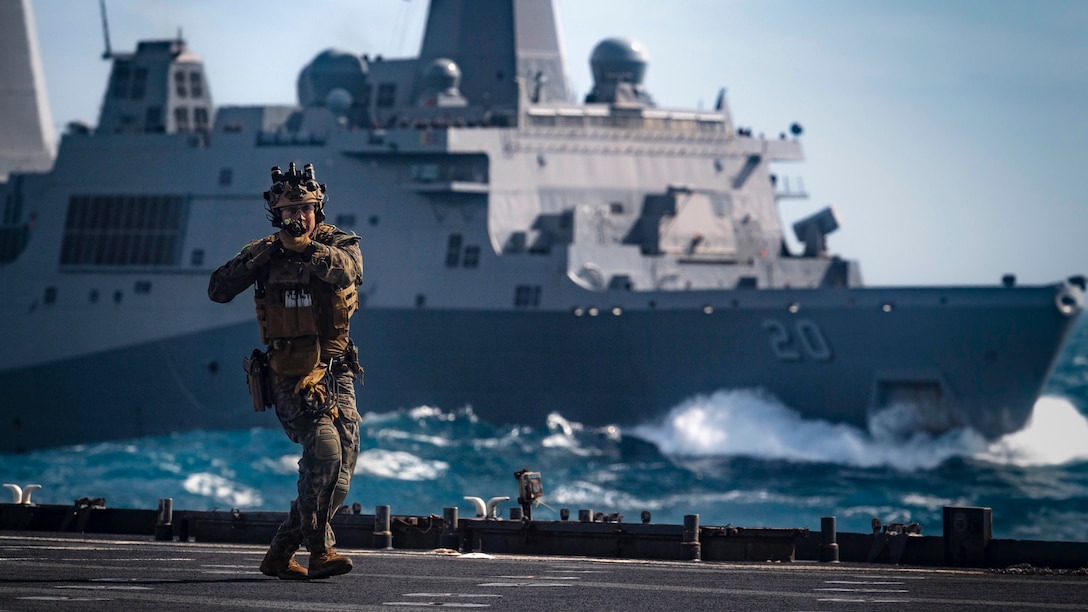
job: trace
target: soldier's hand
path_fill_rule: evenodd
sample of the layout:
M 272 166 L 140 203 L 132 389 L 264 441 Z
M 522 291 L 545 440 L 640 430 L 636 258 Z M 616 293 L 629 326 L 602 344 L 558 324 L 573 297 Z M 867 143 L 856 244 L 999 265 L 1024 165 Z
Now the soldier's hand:
M 281 229 L 279 236 L 280 241 L 287 250 L 301 253 L 306 250 L 310 245 L 312 241 L 308 233 L 302 236 L 296 237 Z
M 263 265 L 273 256 L 277 254 L 280 250 L 276 240 L 277 236 L 274 234 L 263 239 L 252 242 L 245 247 L 242 252 L 247 254 L 251 257 L 246 263 L 247 268 Z

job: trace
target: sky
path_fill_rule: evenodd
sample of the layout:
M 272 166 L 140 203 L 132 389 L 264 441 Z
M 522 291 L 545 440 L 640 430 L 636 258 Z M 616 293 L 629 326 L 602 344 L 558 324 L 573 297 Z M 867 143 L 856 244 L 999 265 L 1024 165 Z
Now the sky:
M 644 84 L 661 108 L 709 108 L 724 86 L 735 124 L 774 137 L 798 121 L 807 160 L 778 167 L 777 175 L 802 182 L 811 199 L 780 203 L 786 224 L 833 205 L 841 228 L 827 238 L 831 252 L 859 261 L 867 285 L 993 285 L 1010 272 L 1023 284 L 1051 283 L 1088 271 L 1088 180 L 1082 170 L 1088 161 L 1088 2 L 1081 0 L 672 0 L 555 0 L 570 87 L 580 100 L 592 86 L 588 58 L 595 44 L 608 37 L 621 36 L 641 42 L 651 57 Z M 216 105 L 293 104 L 298 70 L 329 47 L 391 58 L 417 56 L 427 9 L 427 0 L 310 0 L 306 3 L 269 0 L 106 0 L 112 50 L 133 51 L 138 40 L 183 37 L 204 62 Z M 73 119 L 95 124 L 110 65 L 101 58 L 104 46 L 99 3 L 93 0 L 32 0 L 44 73 L 56 132 Z

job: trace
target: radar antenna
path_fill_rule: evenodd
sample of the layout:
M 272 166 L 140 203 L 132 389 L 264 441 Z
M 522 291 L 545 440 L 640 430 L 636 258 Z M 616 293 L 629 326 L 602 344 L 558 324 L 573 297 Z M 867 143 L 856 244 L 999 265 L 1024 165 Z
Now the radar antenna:
M 105 0 L 100 0 L 100 10 L 102 22 L 105 46 L 105 49 L 102 56 L 103 59 L 112 59 L 112 53 L 111 49 Z

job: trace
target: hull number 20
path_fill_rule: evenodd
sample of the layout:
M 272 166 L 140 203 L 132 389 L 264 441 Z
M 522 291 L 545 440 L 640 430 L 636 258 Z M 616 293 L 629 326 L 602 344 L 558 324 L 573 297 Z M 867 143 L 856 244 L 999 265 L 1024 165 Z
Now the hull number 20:
M 806 358 L 811 360 L 823 362 L 831 361 L 833 353 L 824 333 L 816 323 L 809 319 L 795 319 L 791 329 L 777 319 L 765 319 L 762 323 L 762 328 L 767 332 L 771 350 L 780 361 L 800 361 Z

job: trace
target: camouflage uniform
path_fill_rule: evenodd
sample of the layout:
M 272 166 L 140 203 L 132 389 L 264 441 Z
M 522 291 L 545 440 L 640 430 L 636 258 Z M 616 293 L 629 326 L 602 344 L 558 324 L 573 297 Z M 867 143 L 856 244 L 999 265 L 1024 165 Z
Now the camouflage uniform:
M 324 185 L 312 184 L 312 192 L 294 185 L 293 201 L 265 193 L 274 216 L 279 207 L 305 202 L 316 202 L 317 225 L 304 235 L 305 248 L 284 249 L 288 241 L 299 239 L 282 233 L 249 243 L 237 256 L 212 273 L 208 291 L 210 299 L 224 304 L 256 283 L 255 297 L 263 340 L 268 343 L 273 372 L 275 412 L 288 438 L 302 445 L 302 456 L 299 461 L 298 494 L 271 544 L 268 558 L 278 559 L 277 572 L 270 573 L 262 563 L 262 572 L 291 579 L 306 578 L 306 571 L 295 565 L 292 556 L 304 542 L 311 553 L 311 577 L 317 577 L 314 572 L 315 557 L 327 552 L 336 563 L 346 562 L 350 570 L 350 561 L 331 551 L 336 539 L 328 522 L 346 498 L 359 452 L 359 414 L 356 408 L 354 384 L 359 368 L 354 348 L 348 337 L 348 320 L 358 304 L 354 288 L 362 281 L 362 260 L 357 238 L 323 222 L 322 208 Z M 284 292 L 276 287 L 296 289 L 316 303 L 307 305 L 306 316 L 317 319 L 316 325 L 310 322 L 307 332 L 286 332 L 285 344 L 307 339 L 290 337 L 307 333 L 316 364 L 308 375 L 288 375 L 276 367 L 276 351 L 282 349 L 267 320 L 278 310 L 282 321 Z M 351 309 L 344 308 L 344 298 L 332 308 L 329 296 L 348 296 Z M 287 278 L 286 284 L 276 285 L 277 279 Z M 288 558 L 293 569 L 285 569 Z M 295 177 L 293 163 L 289 177 Z
M 324 550 L 333 546 L 336 540 L 328 522 L 346 498 L 359 452 L 359 417 L 355 407 L 354 374 L 349 368 L 335 374 L 335 404 L 340 414 L 335 418 L 326 413 L 315 418 L 307 415 L 305 402 L 293 391 L 298 379 L 286 379 L 275 386 L 276 413 L 288 437 L 302 445 L 302 456 L 299 462 L 298 496 L 292 503 L 288 518 L 280 527 L 272 542 L 272 549 L 279 554 L 293 554 L 305 540 L 311 552 Z

